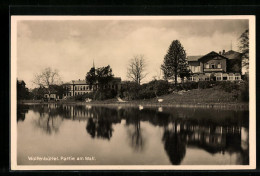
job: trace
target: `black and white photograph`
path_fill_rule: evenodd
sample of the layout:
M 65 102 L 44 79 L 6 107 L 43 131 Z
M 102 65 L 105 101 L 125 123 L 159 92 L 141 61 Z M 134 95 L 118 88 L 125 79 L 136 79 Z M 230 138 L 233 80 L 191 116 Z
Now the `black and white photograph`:
M 137 170 L 158 170 L 162 169 L 199 170 L 256 169 L 255 64 L 255 16 L 249 16 L 19 16 L 12 15 L 11 21 L 11 170 L 18 170 Z

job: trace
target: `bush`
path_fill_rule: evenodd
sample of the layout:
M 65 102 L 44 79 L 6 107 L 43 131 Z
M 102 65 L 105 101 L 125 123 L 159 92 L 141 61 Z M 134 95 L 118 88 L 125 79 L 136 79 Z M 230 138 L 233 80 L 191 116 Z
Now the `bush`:
M 138 99 L 148 99 L 156 97 L 155 92 L 156 91 L 152 90 L 143 89 L 139 92 L 137 100 Z
M 223 90 L 230 93 L 233 91 L 236 91 L 240 89 L 239 83 L 235 82 L 226 81 L 222 81 L 220 82 L 216 82 L 216 85 Z
M 140 90 L 141 90 L 141 86 L 134 82 L 132 82 L 128 81 L 127 83 L 126 81 L 122 88 L 119 96 L 123 98 L 128 98 L 126 99 L 131 100 L 138 99 L 138 95 Z
M 117 93 L 115 90 L 99 90 L 95 92 L 93 98 L 93 99 L 98 100 L 102 100 L 114 98 L 116 97 Z
M 198 88 L 203 89 L 212 88 L 212 84 L 213 85 L 211 81 L 199 81 L 198 84 Z
M 249 102 L 249 84 L 247 80 L 241 84 L 240 89 L 240 94 L 239 98 L 240 100 L 245 102 Z
M 171 83 L 170 88 L 175 91 L 186 90 L 197 89 L 198 87 L 198 82 L 186 82 L 182 83 L 177 84 L 177 86 L 174 85 L 176 84 L 172 84 Z
M 155 83 L 155 87 L 156 95 L 159 96 L 164 95 L 169 93 L 170 83 L 169 85 L 168 81 L 158 80 L 160 81 L 156 81 Z

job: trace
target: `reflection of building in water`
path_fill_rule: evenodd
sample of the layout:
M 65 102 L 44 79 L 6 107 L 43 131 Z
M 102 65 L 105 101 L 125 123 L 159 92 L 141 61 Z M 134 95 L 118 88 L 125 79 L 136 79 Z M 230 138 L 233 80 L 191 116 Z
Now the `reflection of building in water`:
M 244 150 L 248 150 L 248 149 L 249 145 L 248 147 L 249 139 L 248 129 L 247 129 L 243 127 L 241 129 L 241 148 Z
M 236 126 L 207 126 L 193 125 L 188 123 L 178 122 L 173 122 L 168 124 L 167 129 L 168 131 L 185 136 L 185 139 L 188 145 L 193 145 L 201 147 L 199 148 L 203 148 L 207 151 L 211 153 L 221 152 L 225 152 L 226 149 L 229 148 L 229 150 L 236 150 L 245 149 L 247 148 L 246 144 L 248 144 L 248 134 L 245 129 L 244 127 Z M 241 143 L 241 147 L 240 149 L 240 145 Z
M 63 108 L 67 111 L 67 115 L 73 120 L 87 120 L 89 118 L 93 118 L 94 116 L 92 109 L 89 106 L 88 108 L 83 106 L 79 106 L 67 105 L 63 105 Z
M 237 126 L 214 126 L 213 124 L 209 125 L 205 125 L 193 124 L 187 121 L 183 122 L 179 119 L 169 123 L 165 128 L 164 134 L 162 139 L 164 143 L 164 147 L 167 153 L 172 164 L 180 164 L 185 155 L 186 149 L 181 149 L 186 147 L 186 146 L 190 147 L 194 146 L 202 149 L 212 154 L 218 153 L 219 152 L 223 154 L 227 152 L 231 155 L 232 153 L 237 152 L 241 154 L 248 152 L 248 131 L 245 127 Z M 247 154 L 242 160 L 242 164 L 248 164 Z

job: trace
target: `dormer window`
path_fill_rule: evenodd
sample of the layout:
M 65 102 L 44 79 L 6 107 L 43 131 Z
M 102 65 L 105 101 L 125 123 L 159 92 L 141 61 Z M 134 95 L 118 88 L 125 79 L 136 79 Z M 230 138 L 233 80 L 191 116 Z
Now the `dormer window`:
M 215 64 L 211 64 L 211 68 L 214 69 L 215 69 Z

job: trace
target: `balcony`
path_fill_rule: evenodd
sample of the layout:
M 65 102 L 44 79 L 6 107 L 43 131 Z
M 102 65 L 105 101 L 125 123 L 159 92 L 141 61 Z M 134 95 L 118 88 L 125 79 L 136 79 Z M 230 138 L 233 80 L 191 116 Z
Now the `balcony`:
M 221 68 L 204 68 L 204 72 L 219 72 L 224 70 Z

